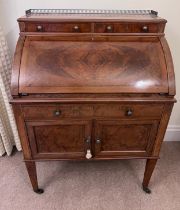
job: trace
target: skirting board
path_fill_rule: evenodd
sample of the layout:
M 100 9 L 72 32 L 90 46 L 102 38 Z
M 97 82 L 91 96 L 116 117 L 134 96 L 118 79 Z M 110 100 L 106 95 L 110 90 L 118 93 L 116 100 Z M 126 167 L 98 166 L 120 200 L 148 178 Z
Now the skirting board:
M 174 125 L 169 125 L 166 132 L 165 136 L 164 141 L 180 141 L 180 126 Z

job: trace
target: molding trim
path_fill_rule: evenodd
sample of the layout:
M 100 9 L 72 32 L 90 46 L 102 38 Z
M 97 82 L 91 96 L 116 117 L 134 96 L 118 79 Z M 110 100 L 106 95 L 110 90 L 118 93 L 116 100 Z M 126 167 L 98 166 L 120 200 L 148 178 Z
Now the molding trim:
M 169 125 L 166 132 L 164 139 L 164 141 L 180 141 L 180 125 Z

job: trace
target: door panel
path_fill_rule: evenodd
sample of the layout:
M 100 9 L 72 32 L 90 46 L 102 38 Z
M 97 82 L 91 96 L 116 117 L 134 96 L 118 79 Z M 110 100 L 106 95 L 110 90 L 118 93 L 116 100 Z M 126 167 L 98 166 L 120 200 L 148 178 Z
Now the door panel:
M 30 141 L 30 145 L 32 149 L 34 158 L 61 158 L 66 159 L 81 158 L 85 158 L 85 152 L 87 148 L 86 141 L 91 135 L 91 124 L 89 121 L 75 120 L 63 120 L 59 121 L 49 121 L 45 122 L 41 121 L 31 122 L 26 122 L 29 137 Z
M 137 120 L 139 121 L 133 120 L 124 121 L 112 120 L 114 121 L 108 120 L 103 120 L 101 121 L 96 121 L 95 126 L 95 154 L 96 158 L 100 157 L 115 156 L 138 156 L 136 157 L 146 156 L 150 155 L 155 139 L 158 128 L 159 122 L 156 120 L 147 120 L 149 121 L 141 120 Z

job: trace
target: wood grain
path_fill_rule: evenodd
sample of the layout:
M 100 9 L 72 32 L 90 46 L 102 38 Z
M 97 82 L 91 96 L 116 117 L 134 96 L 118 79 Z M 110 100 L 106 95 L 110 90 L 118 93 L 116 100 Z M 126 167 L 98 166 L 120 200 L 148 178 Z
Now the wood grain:
M 121 42 L 62 42 L 43 40 L 32 40 L 29 37 L 25 42 L 22 59 L 21 70 L 19 81 L 19 88 L 20 92 L 31 93 L 94 93 L 102 93 L 106 92 L 111 93 L 115 92 L 142 93 L 168 92 L 168 88 L 166 66 L 165 62 L 163 58 L 163 53 L 161 45 L 158 41 L 153 39 L 148 41 L 143 40 L 135 40 L 129 43 L 128 39 Z M 111 68 L 111 74 L 108 73 Z M 137 74 L 133 74 L 135 70 Z
M 166 60 L 166 66 L 168 74 L 169 88 L 169 95 L 173 95 L 173 97 L 176 93 L 175 82 L 174 67 L 172 59 L 172 57 L 169 46 L 168 47 L 167 39 L 166 41 L 165 37 L 161 37 L 160 39 L 164 52 L 164 53 Z
M 54 121 L 43 121 L 25 122 L 28 129 L 28 134 L 30 142 L 33 158 L 45 158 L 52 157 L 52 155 L 56 155 L 56 158 L 65 158 L 63 157 L 70 158 L 77 157 L 85 158 L 86 150 L 87 148 L 86 141 L 91 135 L 91 122 L 87 121 L 79 120 L 58 120 Z
M 30 180 L 34 191 L 37 191 L 38 189 L 37 175 L 36 168 L 36 163 L 33 161 L 27 161 L 29 162 L 25 162 L 26 167 Z
M 147 159 L 145 170 L 144 174 L 143 185 L 142 183 L 143 187 L 147 188 L 149 184 L 150 180 L 151 177 L 157 162 L 157 159 Z
M 11 87 L 13 99 L 11 100 L 21 140 L 25 162 L 33 189 L 37 192 L 43 192 L 38 187 L 35 161 L 52 160 L 86 160 L 87 149 L 92 155 L 91 160 L 132 159 L 147 159 L 143 182 L 143 186 L 146 191 L 160 152 L 161 146 L 175 100 L 175 84 L 173 62 L 167 42 L 164 36 L 166 20 L 161 18 L 148 15 L 122 15 L 118 16 L 86 15 L 64 15 L 52 16 L 39 16 L 23 17 L 18 20 L 20 28 L 20 35 L 15 52 Z
M 146 156 L 151 155 L 154 139 L 156 135 L 158 127 L 159 122 L 154 120 L 155 121 L 147 120 L 149 121 L 143 120 L 123 120 L 118 120 L 114 121 L 110 120 L 104 120 L 100 121 L 97 120 L 95 127 L 95 153 L 97 157 L 102 156 L 106 157 L 110 156 Z M 100 141 L 100 143 L 97 142 L 98 138 Z
M 133 112 L 131 116 L 129 116 L 129 119 L 140 118 L 156 119 L 161 118 L 162 113 L 163 109 L 163 105 L 162 104 L 158 105 L 152 104 L 150 103 L 146 105 L 142 104 L 134 104 L 130 103 L 118 104 L 111 103 L 113 104 L 104 104 L 100 103 L 92 104 L 83 104 L 85 103 L 77 104 L 58 104 L 58 102 L 55 106 L 55 104 L 50 104 L 44 105 L 40 104 L 36 105 L 23 105 L 22 107 L 22 111 L 26 120 L 30 120 L 41 119 L 47 120 L 49 119 L 56 120 L 66 118 L 89 118 L 91 119 L 100 117 L 125 119 L 128 118 L 127 115 L 127 111 L 130 110 Z M 55 114 L 56 111 L 59 111 L 60 113 L 57 117 Z
M 19 93 L 19 81 L 20 67 L 22 55 L 23 47 L 25 39 L 25 37 L 24 36 L 20 36 L 17 43 L 15 52 L 14 57 L 12 69 L 11 86 L 11 92 L 12 96 L 14 95 L 18 95 Z

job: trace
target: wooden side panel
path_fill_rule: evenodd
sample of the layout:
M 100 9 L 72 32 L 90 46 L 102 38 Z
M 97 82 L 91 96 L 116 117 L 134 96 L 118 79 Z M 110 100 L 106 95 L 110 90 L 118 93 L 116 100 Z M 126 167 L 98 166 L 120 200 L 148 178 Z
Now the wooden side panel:
M 153 156 L 157 156 L 158 158 L 160 151 L 161 147 L 164 137 L 168 124 L 174 104 L 168 104 L 164 106 L 164 108 L 162 116 L 159 127 L 158 133 L 156 137 L 155 145 L 154 145 L 152 154 Z
M 11 86 L 11 92 L 12 96 L 14 95 L 18 95 L 19 92 L 18 88 L 19 90 L 19 80 L 20 68 L 21 60 L 23 49 L 25 38 L 26 37 L 20 36 L 18 40 L 14 56 L 13 66 L 12 69 Z
M 19 26 L 20 32 L 25 32 L 26 30 L 26 26 L 25 22 L 19 22 Z
M 163 48 L 166 61 L 166 66 L 168 75 L 169 91 L 169 95 L 170 95 L 174 96 L 176 93 L 175 82 L 174 67 L 171 53 L 167 42 L 165 37 L 162 37 L 160 38 L 161 42 Z
M 21 110 L 21 105 L 13 104 L 13 109 L 16 121 L 19 134 L 21 142 L 24 158 L 26 160 L 31 160 L 32 158 L 31 152 L 32 152 L 29 144 L 29 140 L 27 134 L 27 132 L 23 116 Z

